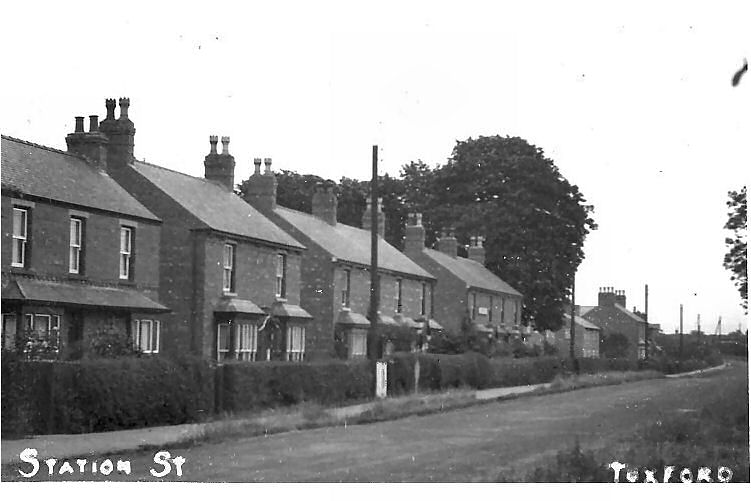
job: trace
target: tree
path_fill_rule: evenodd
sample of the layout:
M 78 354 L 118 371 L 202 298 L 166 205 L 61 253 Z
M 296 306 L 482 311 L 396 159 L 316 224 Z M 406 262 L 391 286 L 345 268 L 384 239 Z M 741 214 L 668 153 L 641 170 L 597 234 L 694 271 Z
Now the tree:
M 743 309 L 747 309 L 747 294 L 748 290 L 747 277 L 747 214 L 746 185 L 739 191 L 732 191 L 728 192 L 729 199 L 726 203 L 729 209 L 727 222 L 724 228 L 733 232 L 733 238 L 726 238 L 726 243 L 729 248 L 724 258 L 724 265 L 731 273 L 731 278 L 738 289 L 741 296 Z
M 563 300 L 569 296 L 574 274 L 584 256 L 582 248 L 585 236 L 597 227 L 591 217 L 592 207 L 587 205 L 577 186 L 569 183 L 539 148 L 518 137 L 491 136 L 458 141 L 447 164 L 431 171 L 421 162 L 413 162 L 402 169 L 405 185 L 419 188 L 406 190 L 406 205 L 413 210 L 422 212 L 428 243 L 434 242 L 442 227 L 453 227 L 461 245 L 460 254 L 465 255 L 471 235 L 486 236 L 486 267 L 524 294 L 523 320 L 533 319 L 537 329 L 559 330 L 562 322 Z

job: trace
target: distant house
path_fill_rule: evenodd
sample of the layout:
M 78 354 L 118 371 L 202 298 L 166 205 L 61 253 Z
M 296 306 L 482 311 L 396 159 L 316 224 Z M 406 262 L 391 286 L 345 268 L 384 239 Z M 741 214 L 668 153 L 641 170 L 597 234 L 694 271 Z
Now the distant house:
M 425 231 L 422 225 L 422 214 L 410 214 L 405 231 L 404 253 L 437 279 L 434 295 L 434 316 L 438 322 L 448 330 L 456 333 L 460 333 L 465 322 L 472 326 L 476 331 L 493 335 L 520 334 L 522 294 L 485 267 L 485 251 L 482 237 L 475 237 L 469 250 L 469 258 L 464 258 L 457 255 L 458 240 L 449 232 L 444 232 L 437 243 L 437 250 L 425 248 Z
M 575 314 L 574 335 L 574 344 L 576 356 L 582 358 L 598 358 L 600 353 L 599 347 L 601 329 L 596 325 Z M 554 343 L 557 348 L 559 353 L 567 356 L 570 352 L 571 316 L 568 314 L 564 314 L 564 322 L 562 327 L 557 331 L 551 332 L 552 338 L 547 341 Z
M 302 360 L 306 358 L 306 325 L 311 316 L 299 306 L 301 254 L 305 247 L 234 193 L 234 158 L 229 153 L 229 137 L 221 137 L 222 152 L 217 151 L 218 137 L 210 136 L 210 152 L 204 159 L 205 177 L 199 178 L 133 159 L 135 128 L 128 116 L 129 99 L 120 99 L 120 118 L 114 118 L 115 100 L 109 98 L 106 102 L 107 116 L 99 128 L 109 141 L 107 152 L 107 171 L 120 185 L 163 221 L 162 241 L 158 251 L 160 296 L 172 311 L 163 320 L 168 327 L 162 338 L 165 352 L 172 354 L 192 353 L 219 361 L 234 359 L 245 361 L 268 360 Z
M 91 117 L 90 133 L 83 132 L 83 120 L 81 116 L 76 123 L 76 132 L 68 136 L 67 152 L 2 135 L 2 346 L 4 350 L 18 351 L 30 358 L 52 358 L 75 359 L 87 355 L 97 341 L 114 342 L 109 333 L 121 334 L 124 346 L 133 341 L 143 353 L 153 354 L 161 352 L 160 338 L 167 334 L 162 321 L 167 309 L 160 300 L 158 255 L 161 220 L 130 195 L 106 173 L 106 158 L 81 146 L 82 137 L 94 144 L 106 145 L 106 138 L 97 132 L 97 118 Z
M 622 335 L 627 339 L 628 345 L 623 355 L 633 359 L 643 359 L 645 354 L 645 321 L 639 314 L 627 310 L 625 290 L 616 290 L 611 287 L 602 287 L 598 294 L 598 305 L 589 307 L 581 306 L 581 317 L 601 328 L 601 342 L 600 351 L 603 355 L 607 355 L 604 345 L 610 342 L 613 335 Z
M 312 215 L 276 205 L 277 181 L 268 164 L 262 174 L 257 158 L 254 173 L 250 178 L 248 200 L 251 204 L 306 246 L 308 250 L 302 257 L 301 289 L 301 305 L 315 317 L 311 322 L 310 351 L 317 357 L 362 357 L 368 354 L 368 338 L 370 299 L 371 228 L 371 208 L 367 209 L 363 217 L 363 230 L 337 222 L 337 198 L 331 186 L 318 185 L 312 199 Z M 418 330 L 421 322 L 429 321 L 432 302 L 432 291 L 435 281 L 433 276 L 384 240 L 385 220 L 383 212 L 378 206 L 378 269 L 380 284 L 379 315 L 378 322 L 385 325 L 401 325 Z M 370 350 L 377 349 L 371 343 Z M 433 322 L 433 328 L 440 327 Z

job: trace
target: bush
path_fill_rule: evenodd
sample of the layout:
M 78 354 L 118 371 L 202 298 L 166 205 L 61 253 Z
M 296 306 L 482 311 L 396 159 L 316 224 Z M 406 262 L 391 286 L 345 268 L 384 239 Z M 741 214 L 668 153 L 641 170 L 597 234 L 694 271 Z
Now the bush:
M 357 361 L 333 360 L 329 361 L 298 363 L 280 362 L 261 362 L 253 363 L 235 362 L 226 364 L 221 367 L 222 376 L 221 391 L 221 409 L 230 412 L 235 412 L 296 404 L 303 402 L 312 402 L 320 404 L 337 404 L 352 400 L 364 399 L 373 397 L 375 386 L 375 370 L 373 362 L 367 360 Z
M 436 354 L 460 354 L 465 352 L 466 348 L 464 340 L 462 336 L 453 333 L 449 331 L 442 331 L 431 335 L 428 345 L 428 352 Z
M 194 422 L 214 413 L 214 379 L 212 370 L 208 364 L 198 359 L 134 358 L 110 360 L 104 359 L 75 362 L 22 362 L 2 359 L 2 431 L 4 437 L 32 434 L 83 433 Z
M 490 359 L 480 354 L 472 352 L 458 355 L 417 353 L 411 354 L 398 354 L 388 358 L 388 390 L 390 395 L 398 395 L 415 391 L 415 364 L 418 360 L 420 364 L 419 389 L 423 391 L 433 391 L 453 388 L 468 387 L 482 389 L 490 386 L 492 372 Z
M 501 359 L 492 359 L 491 364 L 491 373 L 490 386 L 497 387 L 519 386 L 550 382 L 557 374 L 571 372 L 568 366 L 569 360 L 556 357 L 541 357 Z

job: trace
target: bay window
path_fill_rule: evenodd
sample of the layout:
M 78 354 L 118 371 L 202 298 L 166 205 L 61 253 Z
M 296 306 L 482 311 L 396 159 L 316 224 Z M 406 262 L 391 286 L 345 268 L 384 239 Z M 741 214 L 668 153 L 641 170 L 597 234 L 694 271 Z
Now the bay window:
M 301 326 L 288 326 L 287 330 L 286 347 L 286 359 L 289 361 L 302 361 L 304 357 L 305 347 L 305 328 Z

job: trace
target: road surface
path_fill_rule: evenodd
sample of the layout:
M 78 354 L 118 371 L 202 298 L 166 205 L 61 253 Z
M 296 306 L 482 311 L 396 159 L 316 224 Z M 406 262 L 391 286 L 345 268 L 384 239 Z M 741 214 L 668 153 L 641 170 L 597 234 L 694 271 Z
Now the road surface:
M 364 425 L 327 428 L 202 444 L 194 447 L 168 449 L 172 457 L 183 456 L 182 477 L 177 477 L 175 468 L 161 480 L 213 482 L 366 482 L 432 481 L 447 482 L 494 480 L 502 469 L 534 462 L 569 447 L 578 439 L 583 448 L 608 445 L 642 425 L 654 422 L 662 416 L 698 408 L 719 388 L 731 382 L 747 379 L 747 365 L 736 361 L 729 368 L 699 377 L 653 380 L 489 403 L 439 414 Z M 161 472 L 164 468 L 153 462 L 154 450 L 111 457 L 131 460 L 132 475 L 79 474 L 74 460 L 75 475 L 56 473 L 50 477 L 44 464 L 34 480 L 154 480 L 148 469 Z M 16 467 L 3 469 L 3 480 L 21 480 Z

